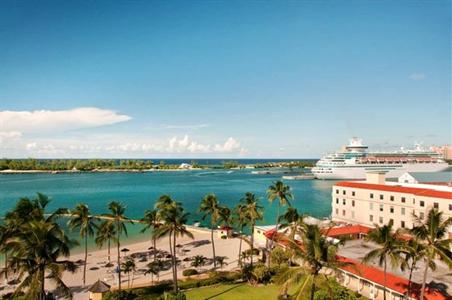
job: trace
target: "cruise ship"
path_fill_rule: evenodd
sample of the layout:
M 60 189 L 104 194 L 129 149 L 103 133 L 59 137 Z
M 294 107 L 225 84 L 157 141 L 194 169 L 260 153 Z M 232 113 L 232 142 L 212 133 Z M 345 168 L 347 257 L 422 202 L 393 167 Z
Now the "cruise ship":
M 311 171 L 317 179 L 365 179 L 367 171 L 381 171 L 386 173 L 386 178 L 397 178 L 406 172 L 438 172 L 446 170 L 449 166 L 439 154 L 435 152 L 425 150 L 418 146 L 414 149 L 410 150 L 402 150 L 391 152 L 368 152 L 368 147 L 363 144 L 361 139 L 357 138 L 352 138 L 347 146 L 340 151 L 323 157 L 319 160 Z

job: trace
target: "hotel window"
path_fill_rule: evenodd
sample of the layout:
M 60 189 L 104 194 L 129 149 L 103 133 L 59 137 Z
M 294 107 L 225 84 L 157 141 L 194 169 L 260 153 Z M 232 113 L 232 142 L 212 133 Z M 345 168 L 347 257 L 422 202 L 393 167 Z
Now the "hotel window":
M 394 207 L 391 206 L 390 209 L 390 213 L 394 213 Z
M 384 197 L 381 193 L 380 196 L 380 200 L 384 200 Z
M 336 215 L 340 214 L 339 213 L 339 211 L 336 207 Z
M 343 195 L 346 195 L 346 190 L 343 190 Z
M 405 209 L 403 206 L 401 209 L 401 215 L 405 215 Z
M 370 193 L 370 198 L 373 199 L 374 198 L 374 194 L 372 193 Z
M 390 196 L 390 201 L 394 201 L 394 196 Z
M 379 223 L 382 224 L 383 224 L 383 217 L 379 217 Z
M 339 198 L 336 198 L 336 204 L 339 204 Z
M 373 222 L 373 215 L 369 215 L 369 218 L 370 222 Z
M 415 202 L 416 202 L 414 198 L 413 199 L 413 204 L 415 204 Z
M 393 221 L 392 217 L 389 221 L 389 222 L 394 223 L 394 219 Z
M 343 216 L 347 215 L 346 214 L 346 210 L 343 210 L 342 213 Z
M 352 200 L 352 207 L 355 207 L 355 202 L 356 201 Z
M 339 194 L 339 190 L 337 188 L 336 190 L 336 194 Z
M 401 202 L 404 203 L 406 202 L 406 198 L 405 197 L 401 197 Z
M 343 205 L 346 205 L 346 200 L 344 198 L 342 202 L 343 202 Z
M 422 212 L 420 212 L 419 217 L 422 221 L 424 218 L 424 213 Z
M 439 207 L 438 203 L 434 203 L 433 207 L 436 209 L 440 208 Z
M 425 205 L 424 201 L 420 201 L 420 207 L 424 207 Z
M 379 208 L 380 212 L 383 212 L 384 208 L 383 210 L 383 205 L 380 205 Z
M 401 228 L 405 228 L 405 221 L 401 221 Z
M 449 204 L 449 210 L 452 211 L 452 204 Z
M 352 219 L 356 218 L 355 217 L 355 212 L 353 211 L 352 210 L 351 215 Z
M 371 202 L 370 201 L 369 206 L 370 210 L 373 210 L 373 203 Z
M 355 191 L 352 191 L 352 196 L 355 196 Z

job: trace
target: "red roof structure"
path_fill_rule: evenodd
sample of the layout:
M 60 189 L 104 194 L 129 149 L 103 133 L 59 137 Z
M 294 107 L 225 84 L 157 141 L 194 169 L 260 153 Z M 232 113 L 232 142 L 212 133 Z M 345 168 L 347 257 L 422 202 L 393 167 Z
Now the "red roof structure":
M 435 190 L 434 189 L 420 188 L 408 187 L 397 185 L 388 185 L 374 184 L 358 182 L 339 182 L 334 186 L 344 187 L 348 187 L 361 189 L 376 190 L 393 192 L 402 193 L 407 193 L 419 196 L 423 196 L 430 197 L 446 199 L 452 199 L 452 192 Z
M 329 237 L 337 237 L 346 235 L 350 235 L 367 234 L 373 229 L 371 228 L 360 225 L 350 225 L 352 226 L 347 226 L 333 227 L 324 231 L 325 234 Z
M 338 256 L 338 260 L 350 264 L 345 266 L 341 267 L 341 269 L 372 282 L 384 287 L 384 272 L 378 268 L 366 265 L 352 259 L 340 256 Z M 403 295 L 407 293 L 409 281 L 402 277 L 397 276 L 391 273 L 386 273 L 387 280 L 386 287 Z M 449 300 L 451 299 L 436 290 L 431 289 L 427 287 L 424 296 L 426 300 Z M 412 293 L 411 297 L 417 299 L 419 298 L 421 285 L 412 282 L 411 285 Z

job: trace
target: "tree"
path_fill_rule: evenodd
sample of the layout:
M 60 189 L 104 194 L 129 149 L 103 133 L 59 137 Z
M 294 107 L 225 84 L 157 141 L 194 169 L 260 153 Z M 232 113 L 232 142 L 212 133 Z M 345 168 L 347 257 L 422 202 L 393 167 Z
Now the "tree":
M 144 275 L 149 274 L 151 274 L 151 284 L 155 283 L 154 282 L 153 277 L 155 274 L 157 277 L 157 281 L 159 281 L 159 275 L 161 271 L 162 271 L 164 267 L 164 262 L 158 259 L 147 264 L 147 269 L 144 274 Z
M 257 221 L 263 219 L 262 207 L 259 204 L 259 199 L 253 193 L 247 192 L 244 197 L 241 201 L 245 207 L 246 223 L 250 224 L 251 230 L 251 252 L 250 250 L 251 268 L 253 264 L 254 244 L 254 229 Z
M 69 239 L 57 221 L 60 216 L 68 210 L 58 209 L 48 215 L 45 211 L 46 207 L 50 200 L 44 194 L 38 194 L 37 198 L 32 200 L 25 198 L 20 199 L 13 210 L 6 214 L 5 219 L 9 222 L 14 223 L 14 234 L 10 235 L 4 242 L 4 246 L 10 255 L 7 261 L 7 268 L 16 270 L 18 274 L 18 279 L 22 281 L 14 292 L 17 296 L 22 290 L 26 290 L 25 297 L 28 299 L 45 299 L 45 283 L 46 273 L 49 280 L 53 281 L 66 297 L 73 298 L 70 289 L 66 286 L 62 280 L 62 275 L 64 271 L 74 272 L 76 268 L 75 264 L 67 260 L 60 260 L 61 257 L 69 257 L 71 247 L 76 244 L 76 241 Z
M 203 214 L 202 219 L 204 220 L 209 217 L 211 222 L 211 239 L 213 256 L 214 268 L 216 268 L 216 263 L 215 259 L 216 255 L 215 252 L 214 235 L 214 231 L 215 227 L 221 218 L 221 207 L 219 203 L 218 198 L 213 194 L 208 194 L 201 200 L 199 211 Z
M 107 220 L 106 220 L 102 222 L 98 228 L 96 235 L 95 242 L 97 246 L 101 248 L 106 243 L 107 243 L 108 253 L 108 264 L 111 265 L 111 257 L 110 252 L 111 246 L 111 242 L 112 240 L 115 244 L 117 242 L 116 239 L 116 233 L 115 226 L 111 221 Z
M 273 241 L 275 237 L 276 238 L 279 226 L 280 211 L 280 207 L 287 205 L 291 206 L 290 200 L 294 199 L 293 198 L 290 187 L 286 185 L 281 181 L 277 181 L 272 184 L 274 185 L 269 186 L 267 190 L 267 195 L 268 199 L 272 204 L 278 198 L 278 205 L 276 221 L 274 234 L 271 240 L 271 244 L 270 249 L 273 245 Z
M 277 267 L 281 267 L 282 264 L 287 263 L 288 263 L 290 258 L 290 254 L 288 250 L 284 250 L 283 248 L 279 247 L 275 247 L 270 253 L 271 260 L 273 264 L 279 266 Z
M 389 259 L 391 265 L 395 267 L 399 264 L 401 260 L 401 256 L 400 256 L 402 247 L 400 242 L 397 238 L 397 234 L 393 233 L 393 222 L 392 220 L 387 224 L 381 227 L 376 224 L 376 228 L 369 232 L 365 238 L 367 241 L 371 241 L 377 244 L 379 247 L 369 252 L 364 256 L 363 261 L 365 264 L 378 258 L 378 263 L 380 267 L 383 266 L 384 274 L 384 290 L 383 292 L 384 300 L 386 300 L 387 273 L 387 269 L 388 259 Z
M 190 265 L 196 268 L 200 267 L 205 265 L 206 263 L 207 258 L 205 256 L 201 255 L 198 255 L 194 256 L 192 261 Z
M 290 231 L 289 236 L 293 239 L 297 230 L 297 227 L 304 223 L 304 215 L 299 214 L 297 209 L 293 207 L 288 207 L 286 211 L 283 215 L 280 216 L 279 221 L 280 222 L 285 221 L 281 225 L 282 228 L 290 228 Z
M 146 210 L 144 216 L 144 217 L 139 221 L 145 225 L 141 232 L 145 232 L 147 230 L 151 230 L 151 232 L 154 232 L 158 227 L 160 223 L 159 222 L 158 214 L 157 210 L 153 209 L 155 210 Z M 156 253 L 157 255 L 156 246 L 156 240 L 155 235 L 151 234 L 152 238 L 154 253 L 154 260 L 156 260 Z
M 426 257 L 426 249 L 424 245 L 420 242 L 418 238 L 414 236 L 415 237 L 400 245 L 402 246 L 401 252 L 403 259 L 401 263 L 401 268 L 403 272 L 407 267 L 409 270 L 409 277 L 408 282 L 407 295 L 410 296 L 411 294 L 411 284 L 413 272 L 417 269 L 417 265 L 419 261 L 420 261 Z
M 129 258 L 124 262 L 122 263 L 121 267 L 123 272 L 128 275 L 128 287 L 129 289 L 131 284 L 130 281 L 130 273 L 132 273 L 132 288 L 133 286 L 134 274 L 136 270 L 136 265 L 134 259 L 130 258 Z
M 239 229 L 240 238 L 238 256 L 238 266 L 240 267 L 242 263 L 241 261 L 242 257 L 241 253 L 242 251 L 243 230 L 244 228 L 247 224 L 247 219 L 248 221 L 246 207 L 243 203 L 238 203 L 234 210 L 234 217 L 235 215 L 234 221 Z
M 123 232 L 127 237 L 127 230 L 126 223 L 131 223 L 130 219 L 126 217 L 125 212 L 125 207 L 120 203 L 116 201 L 109 202 L 108 208 L 110 211 L 110 213 L 104 214 L 103 217 L 115 226 L 116 235 L 117 253 L 118 280 L 118 289 L 121 293 L 121 272 L 120 251 L 120 237 Z
M 424 299 L 425 289 L 429 267 L 433 270 L 436 268 L 434 258 L 438 256 L 452 269 L 452 252 L 450 251 L 452 244 L 452 239 L 448 238 L 447 239 L 448 227 L 452 225 L 452 217 L 445 219 L 442 217 L 443 213 L 433 208 L 428 213 L 425 221 L 413 213 L 414 222 L 415 226 L 412 228 L 411 233 L 418 238 L 425 248 L 425 266 L 423 276 L 420 299 Z
M 178 293 L 177 270 L 176 243 L 176 238 L 179 236 L 187 236 L 194 239 L 192 232 L 188 231 L 185 225 L 187 222 L 189 214 L 184 212 L 183 208 L 179 202 L 172 201 L 172 202 L 165 206 L 163 206 L 159 212 L 160 217 L 163 223 L 156 231 L 155 234 L 156 238 L 158 238 L 169 235 L 168 236 L 172 237 L 172 242 L 170 245 L 172 248 L 173 284 L 174 292 Z
M 79 228 L 80 237 L 84 238 L 85 246 L 84 266 L 83 271 L 83 285 L 87 284 L 86 283 L 86 271 L 88 251 L 88 236 L 94 236 L 94 231 L 97 227 L 95 222 L 95 218 L 91 215 L 89 209 L 87 205 L 81 203 L 76 206 L 75 209 L 70 212 L 71 214 L 70 219 L 68 223 L 69 228 L 73 230 Z
M 323 235 L 318 225 L 310 225 L 306 224 L 304 228 L 300 229 L 299 233 L 302 239 L 302 243 L 303 247 L 301 247 L 292 239 L 288 238 L 287 241 L 289 246 L 294 252 L 296 257 L 302 259 L 304 265 L 290 268 L 276 277 L 276 282 L 286 287 L 292 284 L 299 284 L 303 283 L 296 293 L 299 297 L 310 281 L 311 283 L 311 288 L 310 299 L 313 300 L 316 289 L 316 281 L 321 271 L 325 269 L 337 270 L 340 267 L 346 265 L 346 263 L 338 261 L 337 256 L 338 247 L 343 244 L 343 240 L 337 243 Z

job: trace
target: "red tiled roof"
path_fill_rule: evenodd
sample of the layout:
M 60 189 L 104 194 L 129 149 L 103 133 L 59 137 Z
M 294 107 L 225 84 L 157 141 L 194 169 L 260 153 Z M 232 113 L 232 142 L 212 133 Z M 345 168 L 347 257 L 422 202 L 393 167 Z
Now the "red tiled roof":
M 420 188 L 408 187 L 396 185 L 389 185 L 373 184 L 357 182 L 339 182 L 335 184 L 335 186 L 356 188 L 361 189 L 375 190 L 386 191 L 401 193 L 407 193 L 419 196 L 426 196 L 430 197 L 448 199 L 452 199 L 452 192 L 434 190 L 432 189 Z
M 349 226 L 333 227 L 331 228 L 326 230 L 325 233 L 328 237 L 334 237 L 346 235 L 366 234 L 373 229 L 370 228 L 365 226 L 359 225 L 351 225 L 353 226 Z
M 348 265 L 341 267 L 341 269 L 382 286 L 384 286 L 384 272 L 376 267 L 365 265 L 355 260 L 346 257 L 338 256 L 338 261 L 349 263 Z M 403 295 L 407 292 L 409 281 L 406 279 L 395 275 L 391 273 L 386 273 L 386 287 Z M 424 295 L 426 300 L 448 300 L 448 298 L 444 295 L 438 291 L 431 289 L 427 288 Z M 420 294 L 420 285 L 412 282 L 411 284 L 412 288 L 412 298 L 418 299 Z

